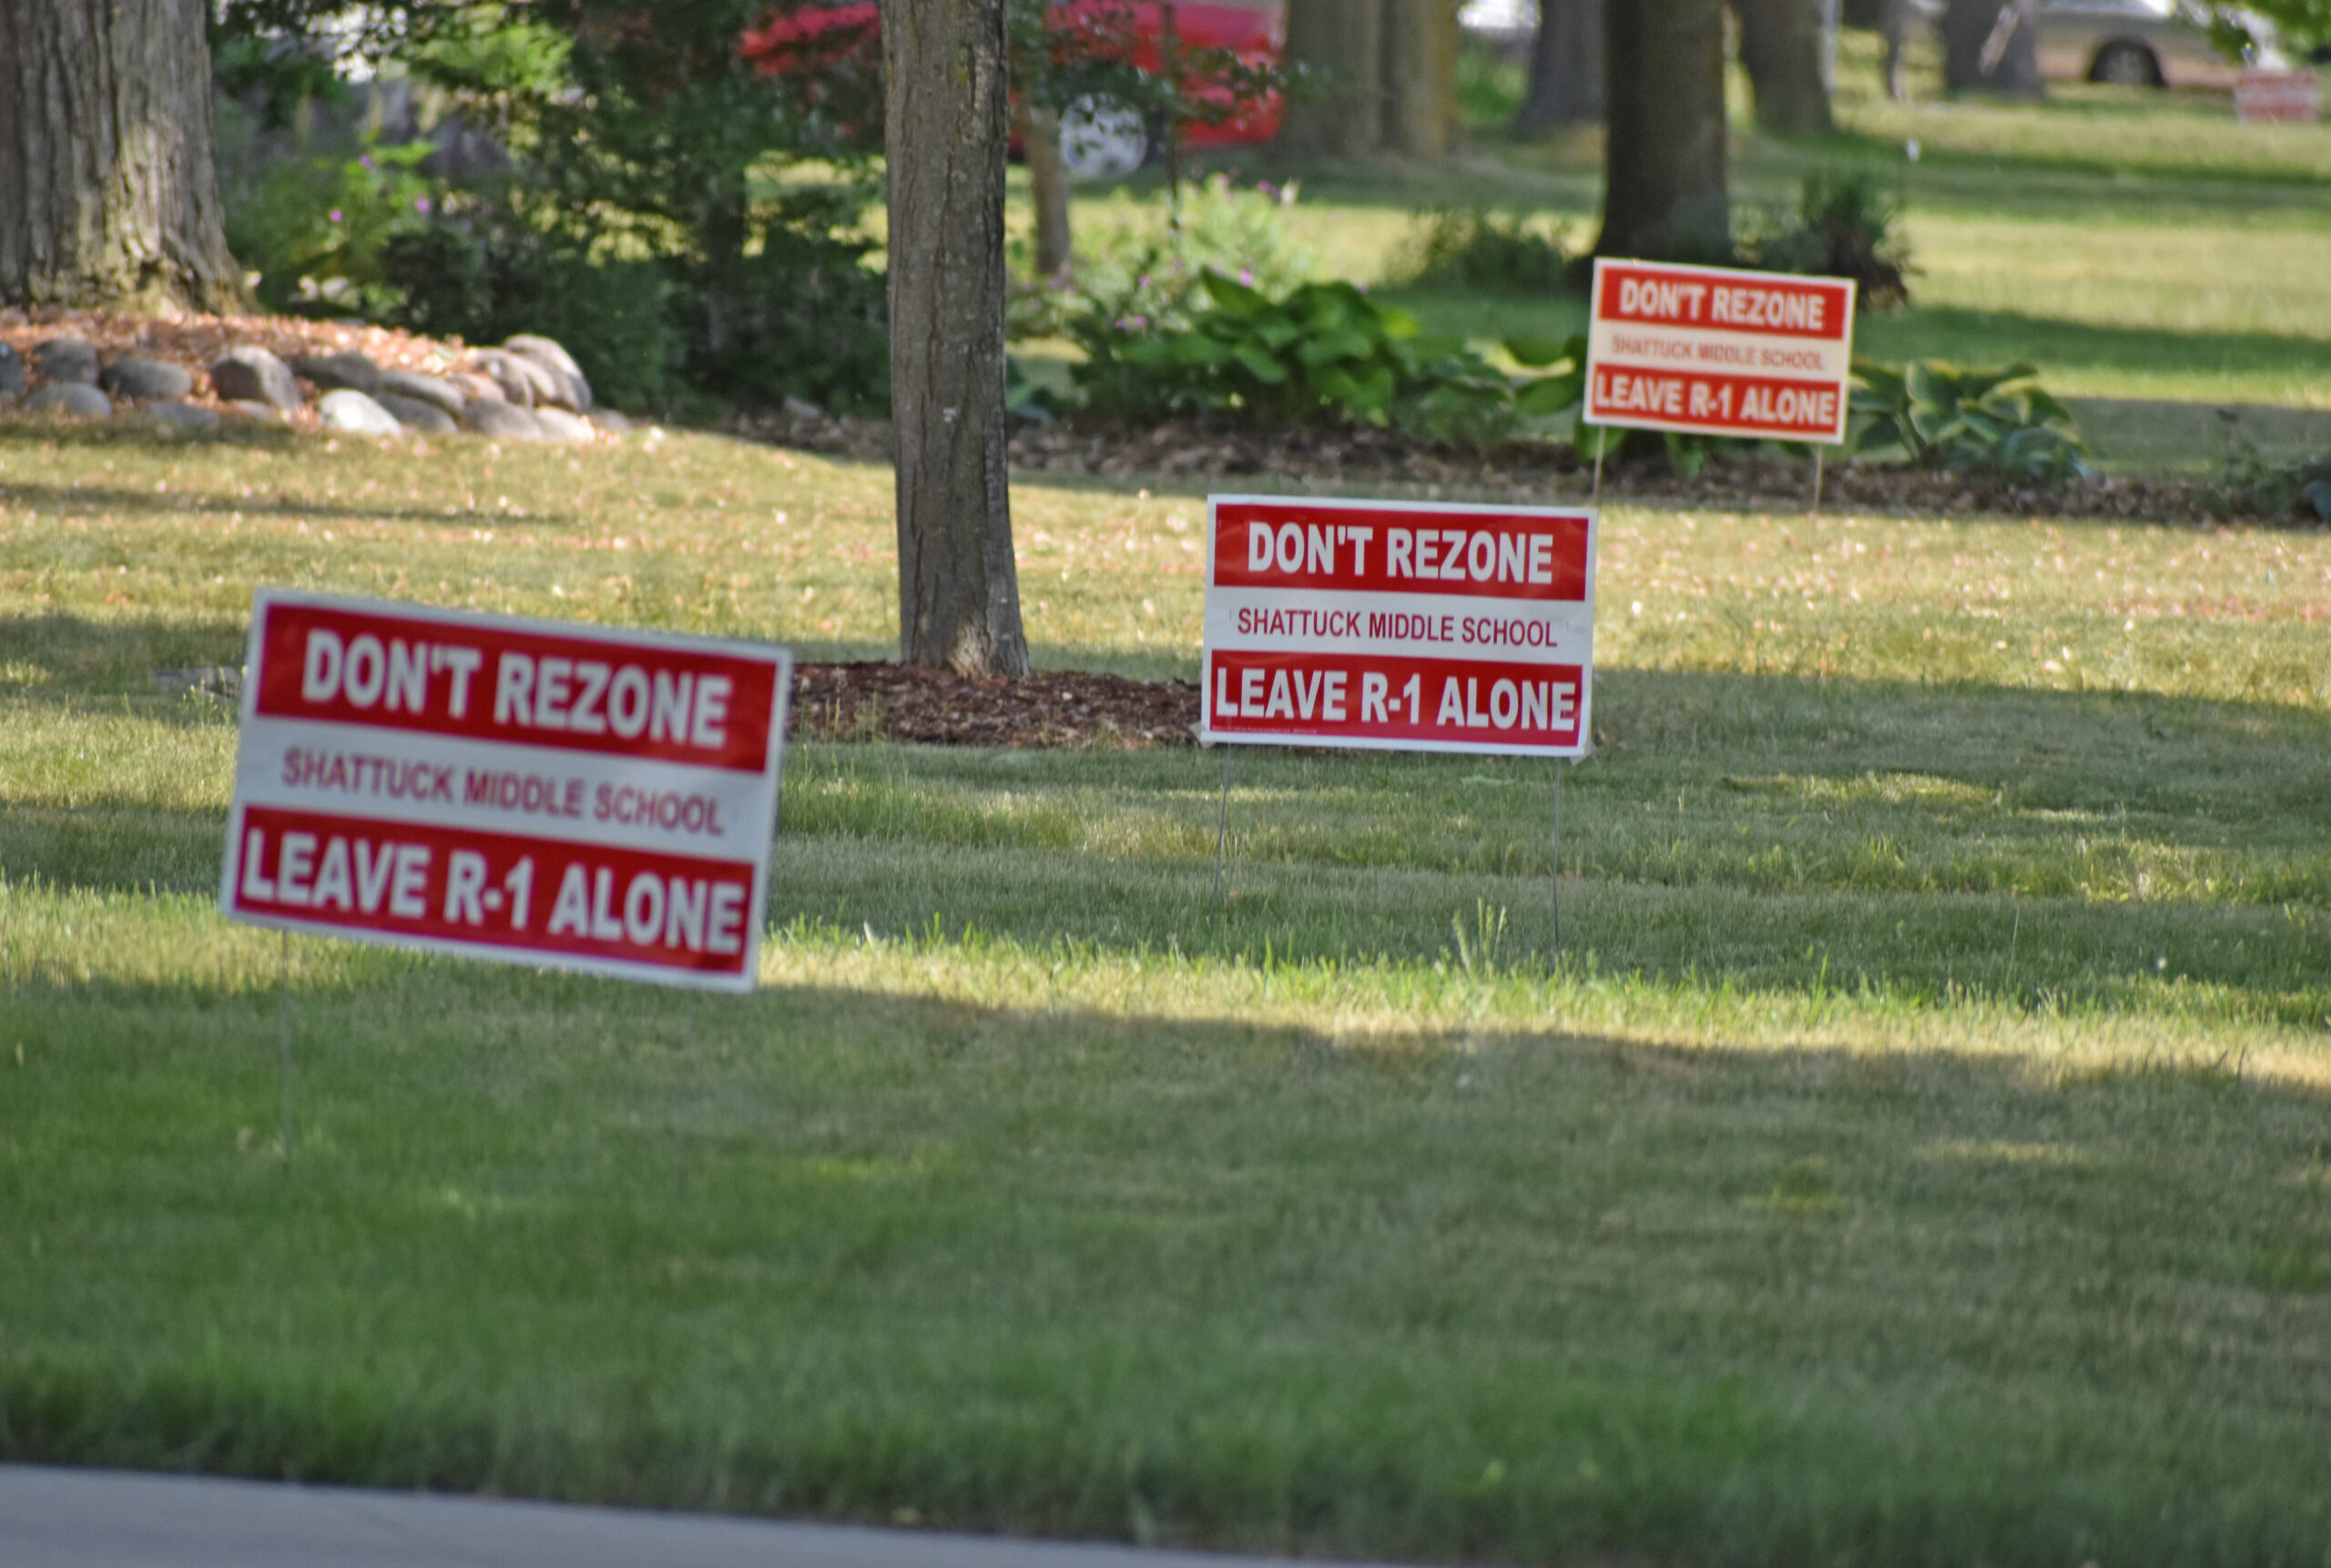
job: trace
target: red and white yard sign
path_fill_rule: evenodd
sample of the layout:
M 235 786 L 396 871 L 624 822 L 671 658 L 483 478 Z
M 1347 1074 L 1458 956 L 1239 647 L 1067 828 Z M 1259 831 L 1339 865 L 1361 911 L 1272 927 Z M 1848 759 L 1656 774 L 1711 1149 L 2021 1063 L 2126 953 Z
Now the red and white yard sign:
M 2321 117 L 2320 76 L 2313 70 L 2244 69 L 2237 78 L 2234 97 L 2236 118 L 2244 122 L 2316 122 Z
M 1595 520 L 1592 511 L 1227 496 L 1210 498 L 1203 667 L 1202 733 L 1206 741 L 1563 757 L 1589 750 Z
M 255 603 L 220 903 L 229 918 L 251 924 L 709 989 L 752 989 L 792 664 L 785 649 L 261 590 Z
M 1855 289 L 1849 280 L 1778 275 L 1734 270 L 1601 259 L 1594 268 L 1584 423 L 1710 435 L 1840 444 L 1846 436 Z

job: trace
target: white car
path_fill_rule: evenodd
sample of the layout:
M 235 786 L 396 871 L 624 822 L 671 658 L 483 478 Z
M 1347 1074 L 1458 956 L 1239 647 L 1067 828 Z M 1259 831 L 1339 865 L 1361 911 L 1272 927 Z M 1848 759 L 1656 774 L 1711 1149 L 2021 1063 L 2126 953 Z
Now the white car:
M 2231 89 L 2246 64 L 2278 69 L 2287 63 L 2269 44 L 2249 63 L 2226 57 L 2212 36 L 2213 10 L 2194 0 L 2040 0 L 2036 44 L 2039 68 L 2043 78 L 2133 86 Z M 2272 26 L 2250 13 L 2226 11 L 2257 40 L 2272 39 Z

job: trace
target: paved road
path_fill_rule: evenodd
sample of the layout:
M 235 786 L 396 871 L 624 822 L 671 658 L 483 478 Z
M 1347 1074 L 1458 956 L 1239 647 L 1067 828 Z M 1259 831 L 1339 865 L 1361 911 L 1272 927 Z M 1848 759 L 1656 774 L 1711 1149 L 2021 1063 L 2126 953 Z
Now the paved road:
M 1265 1568 L 1261 1559 L 861 1528 L 789 1524 L 718 1516 L 665 1514 L 505 1501 L 108 1471 L 0 1465 L 0 1563 L 6 1568 Z

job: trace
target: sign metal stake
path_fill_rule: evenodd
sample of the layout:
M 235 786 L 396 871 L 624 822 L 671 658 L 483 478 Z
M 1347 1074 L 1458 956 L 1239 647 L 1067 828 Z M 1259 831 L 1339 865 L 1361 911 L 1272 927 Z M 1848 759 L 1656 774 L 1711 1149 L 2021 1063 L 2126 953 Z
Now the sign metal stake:
M 280 972 L 279 1008 L 280 1125 L 284 1155 L 288 1163 L 295 1150 L 292 1077 L 294 1062 L 290 990 L 290 932 L 280 932 Z
M 1810 515 L 1817 518 L 1820 513 L 1825 474 L 1826 449 L 1817 444 L 1816 449 L 1816 473 L 1814 478 Z
M 1223 769 L 1218 824 L 1216 892 L 1216 918 L 1218 924 L 1222 917 L 1225 902 L 1225 880 L 1227 862 L 1227 816 L 1231 781 L 1231 759 L 1236 748 L 1225 744 L 1221 748 L 1223 752 Z
M 1598 504 L 1604 460 L 1605 443 L 1600 427 L 1587 427 L 1582 423 L 1581 428 L 1594 428 L 1596 433 L 1595 448 L 1595 457 L 1590 502 Z
M 1563 778 L 1568 767 L 1567 763 L 1558 760 L 1555 765 L 1552 834 L 1552 863 L 1551 882 L 1554 956 L 1559 966 L 1562 947 L 1560 902 L 1560 880 L 1562 872 L 1562 808 Z

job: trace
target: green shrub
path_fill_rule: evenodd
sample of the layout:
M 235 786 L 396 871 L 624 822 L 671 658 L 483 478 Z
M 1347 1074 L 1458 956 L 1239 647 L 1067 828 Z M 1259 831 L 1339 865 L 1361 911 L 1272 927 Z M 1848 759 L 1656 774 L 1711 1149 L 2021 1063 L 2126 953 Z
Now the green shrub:
M 1524 363 L 1570 362 L 1568 372 L 1540 378 L 1520 390 L 1457 338 L 1427 336 L 1407 312 L 1381 305 L 1349 282 L 1305 283 L 1276 299 L 1210 270 L 1201 279 L 1209 304 L 1195 311 L 1187 329 L 1171 331 L 1144 320 L 1085 321 L 1077 334 L 1089 357 L 1074 372 L 1090 408 L 1124 416 L 1236 411 L 1266 424 L 1301 424 L 1339 420 L 1400 427 L 1440 439 L 1486 444 L 1512 434 L 1522 418 L 1554 415 L 1580 400 L 1583 347 L 1522 342 L 1509 346 Z
M 2051 484 L 2092 473 L 2068 409 L 2037 384 L 2035 368 L 2021 363 L 1993 371 L 1964 371 L 1939 360 L 1913 363 L 1898 372 L 1857 359 L 1848 449 L 1854 455 L 1898 450 L 1920 465 L 1984 471 Z
M 1192 300 L 1205 271 L 1216 270 L 1268 293 L 1285 292 L 1311 278 L 1317 259 L 1288 229 L 1287 216 L 1298 199 L 1299 185 L 1260 182 L 1243 189 L 1227 174 L 1217 173 L 1186 189 L 1178 218 L 1161 232 L 1151 223 L 1087 224 L 1070 276 L 1054 280 L 1032 279 L 1014 290 L 1010 308 L 1011 336 L 1018 339 L 1069 335 L 1077 319 L 1096 314 L 1112 321 L 1136 318 L 1165 330 L 1186 330 L 1191 319 Z M 1032 249 L 1023 239 L 1013 241 L 1016 271 L 1026 276 Z
M 1546 293 L 1562 286 L 1574 258 L 1563 246 L 1562 229 L 1533 228 L 1531 219 L 1519 214 L 1502 216 L 1481 210 L 1439 209 L 1425 216 L 1412 239 L 1407 272 L 1415 284 L 1493 291 Z
M 226 227 L 229 248 L 245 269 L 260 276 L 255 290 L 261 304 L 276 313 L 379 318 L 397 303 L 397 285 L 385 273 L 386 251 L 396 236 L 427 223 L 443 191 L 417 168 L 431 149 L 426 142 L 384 147 L 376 137 L 368 138 L 355 157 L 306 158 L 279 164 L 260 177 L 255 188 L 232 205 Z
M 1736 245 L 1740 263 L 1771 271 L 1850 279 L 1856 282 L 1861 309 L 1884 311 L 1909 302 L 1909 249 L 1899 229 L 1902 207 L 1870 173 L 1822 171 L 1807 178 L 1797 210 L 1744 208 L 1736 225 Z

